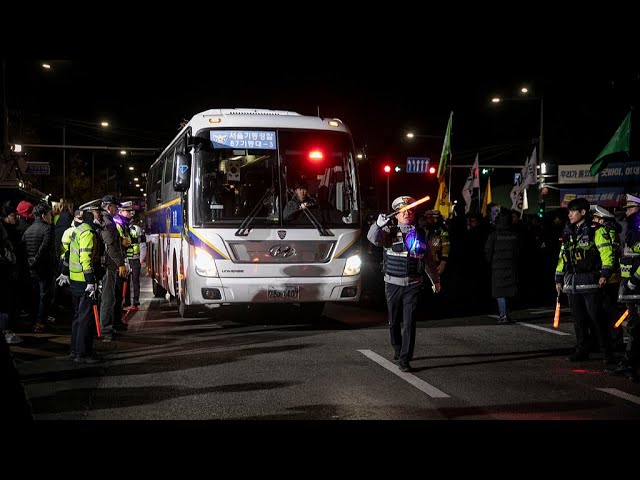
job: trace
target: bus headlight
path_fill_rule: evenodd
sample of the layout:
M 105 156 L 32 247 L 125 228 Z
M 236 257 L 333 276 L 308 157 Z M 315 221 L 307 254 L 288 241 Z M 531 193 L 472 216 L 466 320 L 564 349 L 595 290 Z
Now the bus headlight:
M 218 275 L 217 269 L 213 258 L 207 251 L 200 247 L 195 247 L 195 252 L 194 265 L 196 273 L 202 276 L 211 277 L 217 277 Z
M 361 260 L 359 255 L 354 255 L 346 259 L 347 260 L 344 268 L 343 275 L 347 276 L 351 276 L 360 274 L 361 266 Z

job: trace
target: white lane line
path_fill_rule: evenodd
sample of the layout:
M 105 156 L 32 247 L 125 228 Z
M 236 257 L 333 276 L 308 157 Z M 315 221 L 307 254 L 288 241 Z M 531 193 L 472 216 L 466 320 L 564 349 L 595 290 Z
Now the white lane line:
M 381 356 L 370 350 L 357 350 L 361 353 L 392 373 L 398 376 L 429 396 L 433 398 L 448 398 L 450 396 L 412 374 L 407 372 L 401 372 L 398 366 L 387 360 Z
M 615 388 L 599 388 L 595 389 L 618 397 L 636 404 L 640 405 L 640 397 L 624 392 Z
M 535 329 L 558 335 L 563 336 L 571 336 L 571 334 L 560 331 L 553 329 L 543 327 L 533 324 L 521 322 L 515 322 L 516 324 L 521 325 Z
M 529 309 L 528 312 L 532 314 L 553 314 L 555 311 L 555 309 Z M 570 308 L 566 307 L 562 308 L 561 307 L 561 312 L 570 312 Z
M 498 315 L 489 314 L 491 315 L 486 315 L 489 317 L 498 319 L 502 318 Z

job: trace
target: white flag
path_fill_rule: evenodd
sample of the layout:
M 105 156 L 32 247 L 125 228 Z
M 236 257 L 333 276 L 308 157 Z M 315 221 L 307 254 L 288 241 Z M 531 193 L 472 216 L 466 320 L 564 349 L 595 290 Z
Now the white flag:
M 527 190 L 526 187 L 523 191 L 523 195 L 522 208 L 523 211 L 528 209 L 529 208 L 528 203 Z
M 465 213 L 469 213 L 471 202 L 471 198 L 473 193 L 473 189 L 479 188 L 479 164 L 478 153 L 474 162 L 471 168 L 470 172 L 464 186 L 462 190 L 462 195 L 465 201 Z

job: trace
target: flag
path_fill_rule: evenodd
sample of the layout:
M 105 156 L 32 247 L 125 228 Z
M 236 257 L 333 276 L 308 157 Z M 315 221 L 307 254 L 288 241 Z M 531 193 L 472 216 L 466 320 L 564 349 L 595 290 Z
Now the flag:
M 447 159 L 451 154 L 451 141 L 452 117 L 453 113 L 451 111 L 446 130 L 440 161 L 437 173 L 438 178 L 444 176 L 446 165 Z
M 479 159 L 477 153 L 475 161 L 471 168 L 470 172 L 467 179 L 462 191 L 462 195 L 465 201 L 465 213 L 468 213 L 470 209 L 472 194 L 473 196 L 473 189 L 479 188 Z
M 488 204 L 492 203 L 492 198 L 490 182 L 490 177 L 488 177 L 487 182 L 487 184 L 483 201 L 481 209 L 481 212 L 483 216 L 487 216 L 487 208 Z
M 437 197 L 435 205 L 435 209 L 439 210 L 443 217 L 448 219 L 451 212 L 451 205 L 449 197 L 449 191 L 445 181 L 444 176 L 439 179 L 439 188 Z
M 608 143 L 600 153 L 591 166 L 589 175 L 594 176 L 606 167 L 609 161 L 609 155 L 621 152 L 625 152 L 629 153 L 630 147 L 631 111 L 629 112 Z
M 528 204 L 527 189 L 524 189 L 523 194 L 522 211 L 526 210 L 529 208 Z

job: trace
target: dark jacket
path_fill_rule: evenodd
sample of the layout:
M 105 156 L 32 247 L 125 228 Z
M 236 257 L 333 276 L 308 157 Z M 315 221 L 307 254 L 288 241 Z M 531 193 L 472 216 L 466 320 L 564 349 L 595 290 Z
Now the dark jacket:
M 62 253 L 61 243 L 63 234 L 66 229 L 68 229 L 74 219 L 73 215 L 64 209 L 60 214 L 54 228 L 55 234 L 55 251 L 58 256 Z
M 490 265 L 491 271 L 492 296 L 496 298 L 501 297 L 511 298 L 516 296 L 517 292 L 518 259 L 520 247 L 518 235 L 512 230 L 511 221 L 511 215 L 501 214 L 496 218 L 496 227 L 495 231 L 491 232 L 485 244 L 485 257 Z
M 105 254 L 105 260 L 103 264 L 106 269 L 113 271 L 118 270 L 118 267 L 125 265 L 121 242 L 121 238 L 118 232 L 112 216 L 107 213 L 103 213 L 103 219 L 104 225 L 100 232 L 104 244 Z
M 27 259 L 31 276 L 44 277 L 48 275 L 53 275 L 57 262 L 57 256 L 55 255 L 53 230 L 51 226 L 39 218 L 24 232 L 23 241 L 25 244 Z

